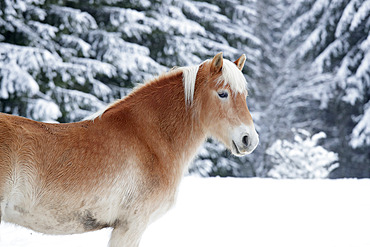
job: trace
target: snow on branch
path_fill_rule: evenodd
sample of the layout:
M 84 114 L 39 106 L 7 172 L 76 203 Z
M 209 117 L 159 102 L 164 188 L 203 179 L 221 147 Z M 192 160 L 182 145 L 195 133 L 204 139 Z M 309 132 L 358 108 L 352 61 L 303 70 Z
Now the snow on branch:
M 98 30 L 90 32 L 89 33 L 86 38 L 91 45 L 93 55 L 97 57 L 97 59 L 107 63 L 110 63 L 115 66 L 122 77 L 127 80 L 129 77 L 134 82 L 141 82 L 150 76 L 164 71 L 164 67 L 159 64 L 150 57 L 150 50 L 146 47 L 133 43 L 127 42 L 121 38 L 119 33 L 115 33 Z
M 291 142 L 287 140 L 278 140 L 274 142 L 272 146 L 268 148 L 266 152 L 270 157 L 272 162 L 275 166 L 269 171 L 268 175 L 274 178 L 326 178 L 332 170 L 338 167 L 338 155 L 335 153 L 327 150 L 318 144 L 319 139 L 327 138 L 325 132 L 320 132 L 311 136 L 309 132 L 302 129 L 293 130 L 295 136 L 293 141 Z
M 62 60 L 57 54 L 53 54 L 46 50 L 41 48 L 29 47 L 15 45 L 4 43 L 0 43 L 0 53 L 5 64 L 6 63 L 13 63 L 11 62 L 17 63 L 19 67 L 28 72 L 33 76 L 37 75 L 41 71 L 47 66 L 52 66 L 62 62 Z
M 364 107 L 364 112 L 360 119 L 361 119 L 352 131 L 350 145 L 354 148 L 356 148 L 367 145 L 367 146 L 370 145 L 370 102 L 369 100 Z
M 366 21 L 367 17 L 368 19 L 370 15 L 370 3 L 369 1 L 365 1 L 360 7 L 356 13 L 354 14 L 353 19 L 349 28 L 352 32 L 356 30 L 359 25 L 365 21 Z M 367 22 L 368 24 L 370 23 L 368 22 Z
M 95 112 L 105 107 L 105 104 L 96 97 L 90 94 L 82 92 L 77 90 L 68 89 L 57 87 L 52 91 L 52 97 L 55 98 L 60 105 L 62 112 L 68 113 L 68 121 L 77 121 L 82 119 L 89 115 L 93 112 Z
M 356 12 L 356 6 L 357 6 L 364 0 L 352 0 L 345 8 L 337 25 L 335 33 L 335 37 L 338 38 L 347 32 L 348 32 L 349 28 L 351 25 L 351 23 Z
M 59 43 L 63 48 L 67 48 L 71 50 L 71 53 L 76 56 L 89 57 L 90 53 L 91 45 L 86 42 L 77 36 L 63 34 L 59 36 L 57 40 Z
M 39 87 L 37 83 L 30 74 L 20 68 L 15 62 L 7 63 L 0 62 L 0 99 L 8 99 L 11 94 L 15 94 L 18 96 L 26 96 L 31 97 L 39 91 Z
M 59 6 L 53 4 L 50 8 L 47 19 L 48 22 L 59 28 L 59 30 L 65 30 L 70 33 L 74 33 L 78 34 L 83 33 L 90 29 L 95 29 L 98 27 L 96 22 L 94 18 L 90 14 L 86 12 L 82 12 L 81 10 L 72 8 Z
M 284 34 L 282 38 L 282 43 L 284 44 L 288 44 L 295 40 L 308 30 L 315 28 L 315 25 L 314 25 L 317 21 L 322 15 L 328 7 L 330 3 L 329 1 L 323 0 L 319 0 L 314 3 L 314 4 L 311 9 L 311 10 L 305 13 L 296 19 L 295 21 L 290 27 Z
M 339 85 L 344 89 L 346 89 L 346 93 L 343 98 L 344 101 L 349 103 L 353 105 L 357 102 L 365 99 L 366 101 L 366 96 L 362 93 L 367 91 L 365 89 L 370 87 L 370 34 L 358 47 L 347 54 L 343 61 L 341 66 L 338 71 Z M 352 72 L 355 71 L 355 73 Z
M 28 99 L 27 110 L 27 116 L 28 116 L 35 120 L 49 122 L 55 122 L 55 120 L 62 116 L 62 113 L 61 113 L 59 108 L 53 101 L 40 98 L 36 99 Z

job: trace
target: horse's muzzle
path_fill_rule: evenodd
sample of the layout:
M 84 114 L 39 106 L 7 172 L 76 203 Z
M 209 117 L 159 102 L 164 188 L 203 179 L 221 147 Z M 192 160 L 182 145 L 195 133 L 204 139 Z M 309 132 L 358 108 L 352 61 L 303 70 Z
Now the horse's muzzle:
M 259 137 L 253 126 L 251 127 L 244 125 L 237 127 L 233 135 L 232 144 L 231 150 L 233 154 L 237 156 L 241 156 L 252 153 L 255 149 L 257 146 L 259 142 Z

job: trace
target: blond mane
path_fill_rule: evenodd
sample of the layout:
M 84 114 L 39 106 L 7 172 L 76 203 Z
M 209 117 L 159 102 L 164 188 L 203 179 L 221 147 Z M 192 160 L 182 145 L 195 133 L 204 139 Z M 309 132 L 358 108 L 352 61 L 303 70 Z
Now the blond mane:
M 247 82 L 244 76 L 234 63 L 228 60 L 224 59 L 223 61 L 222 74 L 218 79 L 218 83 L 223 83 L 225 87 L 229 86 L 233 93 L 243 93 L 247 88 Z M 194 99 L 195 85 L 197 74 L 200 66 L 205 63 L 210 62 L 210 60 L 206 60 L 200 65 L 183 67 L 179 67 L 172 69 L 168 72 L 161 75 L 149 81 L 148 83 L 170 75 L 179 71 L 181 71 L 183 75 L 183 83 L 185 99 L 185 105 L 191 105 Z M 106 107 L 91 115 L 83 119 L 86 120 L 93 120 L 99 117 L 101 117 L 106 110 L 112 107 L 121 100 L 117 100 Z M 132 90 L 135 91 L 141 88 L 145 83 L 139 85 Z

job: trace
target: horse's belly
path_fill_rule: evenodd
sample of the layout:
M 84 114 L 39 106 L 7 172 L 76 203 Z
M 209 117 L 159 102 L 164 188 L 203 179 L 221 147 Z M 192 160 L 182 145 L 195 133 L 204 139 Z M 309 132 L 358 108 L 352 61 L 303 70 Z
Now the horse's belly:
M 8 205 L 5 205 L 5 210 L 3 211 L 3 215 L 2 219 L 5 221 L 29 228 L 36 231 L 48 234 L 68 234 L 84 232 L 80 224 L 75 220 L 74 220 L 72 215 L 67 213 L 62 217 L 56 215 L 50 211 L 41 209 L 37 210 L 29 210 L 21 206 L 8 203 Z
M 102 219 L 101 217 L 97 217 L 97 213 L 92 210 L 83 209 L 69 210 L 66 208 L 56 208 L 51 210 L 41 206 L 30 209 L 19 204 L 14 204 L 8 201 L 5 205 L 1 205 L 4 210 L 3 211 L 2 219 L 5 221 L 26 227 L 39 232 L 47 234 L 70 234 L 81 233 L 89 231 L 98 230 L 107 227 L 113 226 L 113 223 L 109 222 L 109 219 Z

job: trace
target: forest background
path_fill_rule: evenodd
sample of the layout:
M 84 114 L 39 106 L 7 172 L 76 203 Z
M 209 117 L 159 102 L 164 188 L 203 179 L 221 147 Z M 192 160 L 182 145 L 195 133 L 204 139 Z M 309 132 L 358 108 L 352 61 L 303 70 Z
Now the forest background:
M 128 94 L 134 86 L 168 70 L 174 66 L 196 65 L 222 51 L 227 59 L 234 60 L 244 53 L 248 57 L 243 71 L 249 84 L 248 104 L 260 136 L 260 145 L 252 155 L 241 157 L 234 157 L 217 141 L 210 139 L 203 146 L 188 172 L 202 176 L 265 177 L 284 178 L 315 178 L 370 177 L 370 0 L 212 0 L 202 1 L 180 0 L 129 0 L 0 0 L 0 112 L 24 116 L 40 121 L 55 122 L 65 122 L 78 121 L 104 107 L 109 103 Z

